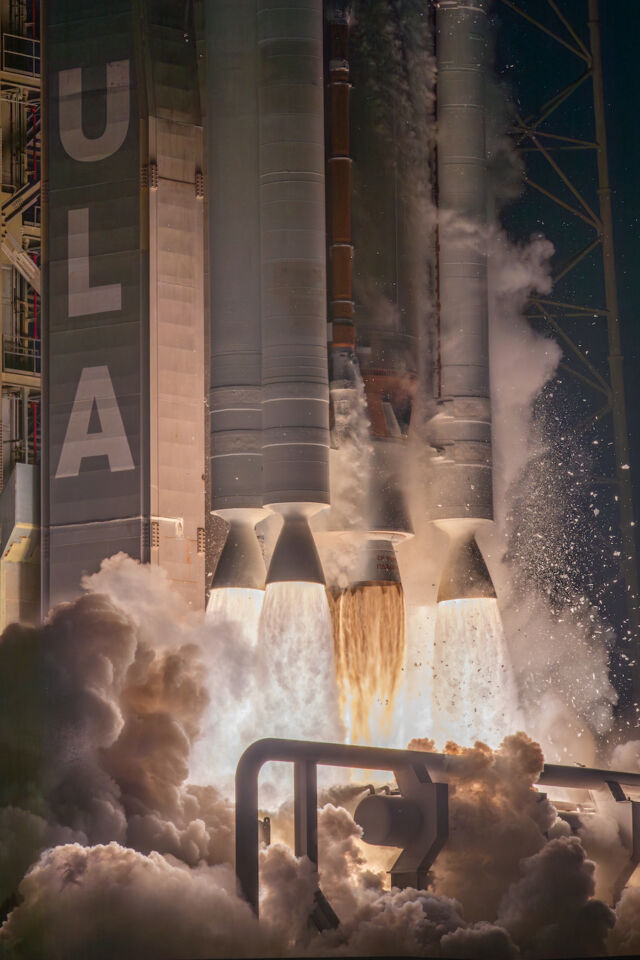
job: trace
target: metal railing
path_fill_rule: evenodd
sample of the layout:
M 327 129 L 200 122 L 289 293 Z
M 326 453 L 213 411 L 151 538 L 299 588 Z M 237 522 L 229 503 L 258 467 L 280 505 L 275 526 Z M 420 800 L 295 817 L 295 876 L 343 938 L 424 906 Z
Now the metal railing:
M 41 344 L 39 339 L 24 337 L 17 338 L 2 336 L 2 354 L 3 370 L 8 371 L 33 373 L 39 375 L 41 371 Z
M 2 37 L 2 70 L 23 74 L 36 78 L 40 76 L 40 41 L 26 37 L 12 34 L 4 33 Z

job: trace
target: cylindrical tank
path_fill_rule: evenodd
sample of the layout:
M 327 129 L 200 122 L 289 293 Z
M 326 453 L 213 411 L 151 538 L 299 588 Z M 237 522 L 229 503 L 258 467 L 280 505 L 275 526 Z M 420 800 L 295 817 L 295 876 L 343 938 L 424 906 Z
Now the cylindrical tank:
M 437 185 L 439 216 L 438 278 L 439 282 L 439 353 L 436 377 L 436 413 L 430 424 L 430 442 L 437 449 L 433 519 L 492 519 L 491 430 L 488 338 L 487 259 L 483 229 L 486 222 L 487 186 L 485 128 L 485 78 L 488 42 L 487 0 L 441 0 L 437 8 L 437 114 L 438 126 Z
M 262 378 L 261 353 L 260 204 L 258 149 L 258 62 L 255 0 L 217 0 L 206 5 L 207 55 L 207 175 L 208 179 L 211 348 L 210 409 L 211 451 L 211 509 L 231 522 L 231 529 L 212 586 L 264 586 L 264 566 L 258 544 L 252 542 L 254 525 L 265 513 L 262 509 Z
M 323 0 L 258 0 L 259 86 L 259 152 L 262 277 L 263 487 L 265 504 L 286 515 L 288 530 L 294 517 L 303 520 L 329 503 L 329 407 L 327 359 L 324 106 L 323 73 Z M 277 548 L 279 579 L 295 579 L 296 557 L 291 556 L 291 571 L 283 570 L 281 552 Z M 291 541 L 313 547 L 313 539 L 297 536 Z

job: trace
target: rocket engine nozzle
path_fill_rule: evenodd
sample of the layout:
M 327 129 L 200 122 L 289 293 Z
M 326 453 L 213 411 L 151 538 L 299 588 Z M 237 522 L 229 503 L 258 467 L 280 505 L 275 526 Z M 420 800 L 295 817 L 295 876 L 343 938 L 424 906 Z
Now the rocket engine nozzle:
M 456 530 L 455 521 L 447 523 L 443 522 L 438 524 L 451 536 L 447 559 L 440 580 L 437 603 L 459 599 L 496 598 L 496 592 L 488 569 L 475 537 L 476 528 L 463 523 Z
M 260 509 L 235 508 L 215 511 L 219 515 L 230 522 L 227 538 L 217 565 L 212 584 L 212 589 L 234 587 L 263 590 L 265 585 L 266 566 L 255 531 L 255 524 L 266 515 L 267 511 Z
M 269 504 L 272 509 L 282 514 L 284 521 L 273 552 L 266 579 L 267 584 L 278 582 L 307 582 L 325 584 L 324 573 L 314 538 L 309 525 L 309 516 L 323 508 L 319 503 L 285 503 L 283 504 Z
M 370 534 L 362 543 L 357 552 L 351 575 L 351 586 L 392 583 L 400 583 L 400 576 L 393 541 L 378 534 Z

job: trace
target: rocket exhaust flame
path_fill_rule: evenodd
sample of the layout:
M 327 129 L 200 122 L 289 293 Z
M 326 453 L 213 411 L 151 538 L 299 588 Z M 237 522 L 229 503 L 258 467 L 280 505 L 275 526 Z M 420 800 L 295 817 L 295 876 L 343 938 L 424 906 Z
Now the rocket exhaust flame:
M 264 599 L 264 589 L 237 587 L 229 587 L 212 590 L 207 606 L 206 615 L 207 621 L 216 626 L 223 622 L 237 624 L 249 640 L 255 644 L 257 637 L 257 628 Z
M 496 747 L 503 737 L 522 726 L 518 705 L 516 688 L 497 602 L 494 598 L 482 597 L 443 601 L 439 603 L 434 642 L 432 702 L 433 716 L 433 734 L 438 744 L 450 740 L 470 744 L 477 739 Z
M 403 589 L 399 582 L 353 584 L 346 589 L 334 588 L 327 589 L 332 617 L 336 672 L 340 695 L 340 705 L 349 729 L 349 742 L 376 743 L 388 737 L 392 720 L 394 703 L 401 675 L 405 649 L 405 617 Z
M 342 738 L 343 730 L 340 722 L 333 650 L 331 617 L 324 586 L 318 582 L 273 582 L 267 586 L 259 624 L 256 675 L 259 690 L 254 708 L 257 728 L 272 730 L 274 736 L 287 737 L 292 736 L 309 739 Z

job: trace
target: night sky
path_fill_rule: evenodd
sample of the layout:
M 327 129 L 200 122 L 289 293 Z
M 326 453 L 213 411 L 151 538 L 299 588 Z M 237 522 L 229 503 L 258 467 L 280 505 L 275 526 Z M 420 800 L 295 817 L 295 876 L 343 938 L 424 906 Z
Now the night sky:
M 634 412 L 640 409 L 640 383 L 636 373 L 640 350 L 640 326 L 637 319 L 640 312 L 640 180 L 637 173 L 640 156 L 640 130 L 636 87 L 640 6 L 635 0 L 600 0 L 609 151 L 622 334 L 633 467 L 636 478 L 636 515 L 640 515 L 640 419 Z M 522 115 L 537 113 L 537 107 L 580 74 L 586 65 L 512 12 L 501 0 L 495 0 L 494 11 L 497 23 L 497 64 L 500 77 L 507 84 Z M 505 210 L 503 218 L 509 231 L 523 239 L 537 231 L 547 235 L 558 251 L 552 263 L 556 268 L 594 236 L 590 228 L 531 190 Z M 593 139 L 591 85 L 588 80 L 541 129 L 585 139 Z M 555 297 L 602 307 L 604 299 L 597 255 L 591 256 L 554 289 Z M 597 208 L 595 152 L 554 153 L 596 211 Z M 590 354 L 590 359 L 604 373 L 606 369 L 606 336 L 584 320 L 579 327 L 568 328 L 574 337 Z M 529 175 L 574 206 L 578 205 L 540 157 L 527 153 L 525 160 Z M 560 7 L 588 45 L 587 0 L 562 0 Z M 517 0 L 520 7 L 569 40 L 568 36 L 544 0 Z
M 636 519 L 640 517 L 640 385 L 637 369 L 640 356 L 640 183 L 638 175 L 640 128 L 637 118 L 637 39 L 640 34 L 640 4 L 635 0 L 600 0 L 607 127 L 622 343 Z M 574 570 L 574 581 L 596 604 L 620 637 L 624 635 L 626 614 L 622 585 L 616 582 L 617 571 L 614 551 L 620 548 L 613 485 L 592 482 L 593 477 L 612 477 L 615 472 L 611 415 L 576 438 L 583 422 L 603 404 L 604 397 L 562 371 L 544 392 L 542 404 L 551 432 L 557 472 L 564 474 L 567 493 L 566 529 L 571 531 L 563 563 Z M 543 104 L 584 72 L 586 64 L 515 13 L 501 0 L 494 0 L 497 72 L 519 114 L 527 119 L 538 115 Z M 551 239 L 557 252 L 550 263 L 554 274 L 596 236 L 593 228 L 530 188 L 503 209 L 502 221 L 512 237 L 525 241 L 537 232 Z M 555 285 L 551 298 L 596 308 L 605 307 L 601 254 L 599 248 Z M 594 141 L 592 84 L 590 78 L 539 129 L 584 140 Z M 561 323 L 603 377 L 608 380 L 606 320 L 588 318 Z M 552 153 L 595 212 L 598 208 L 596 155 L 594 150 L 571 150 Z M 528 176 L 575 208 L 579 204 L 538 152 L 525 152 L 523 156 Z M 546 0 L 517 0 L 519 7 L 573 44 L 571 39 Z M 559 7 L 588 48 L 588 0 L 560 0 Z M 631 695 L 629 663 L 621 654 L 627 640 L 621 638 L 611 660 L 612 677 L 624 703 Z M 539 567 L 553 580 L 558 577 L 548 548 L 541 542 Z M 592 374 L 565 350 L 564 363 L 588 376 Z M 533 322 L 542 332 L 556 336 L 544 323 Z M 577 471 L 578 480 L 567 480 L 569 471 Z M 543 524 L 544 504 L 537 509 Z

